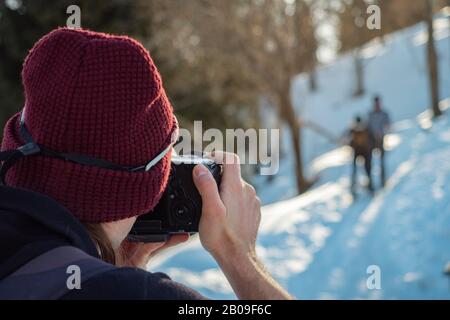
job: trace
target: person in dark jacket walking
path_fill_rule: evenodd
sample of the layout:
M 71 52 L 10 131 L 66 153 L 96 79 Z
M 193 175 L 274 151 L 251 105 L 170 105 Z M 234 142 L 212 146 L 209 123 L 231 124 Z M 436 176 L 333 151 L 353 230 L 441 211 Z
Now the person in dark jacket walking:
M 0 178 L 4 183 L 0 188 L 0 298 L 57 299 L 205 299 L 198 292 L 172 280 L 165 274 L 147 272 L 145 268 L 150 258 L 159 251 L 187 240 L 188 234 L 174 236 L 166 242 L 148 244 L 127 242 L 126 238 L 137 217 L 152 210 L 160 198 L 167 184 L 170 168 L 171 152 L 178 128 L 177 121 L 163 87 L 160 75 L 149 54 L 143 46 L 133 39 L 88 31 L 60 28 L 45 36 L 35 44 L 25 60 L 22 75 L 25 92 L 25 105 L 22 111 L 11 118 L 4 129 Z M 217 261 L 238 297 L 244 299 L 291 299 L 290 295 L 265 271 L 255 252 L 255 242 L 260 219 L 260 202 L 252 186 L 242 180 L 237 156 L 217 151 L 212 158 L 224 163 L 220 190 L 209 171 L 202 164 L 194 167 L 193 178 L 203 203 L 199 234 L 202 245 Z M 68 278 L 71 270 L 81 269 L 81 282 Z
M 364 166 L 368 179 L 368 183 L 367 187 L 371 193 L 373 190 L 371 171 L 371 158 L 372 152 L 371 143 L 369 135 L 369 131 L 366 125 L 362 121 L 361 117 L 357 116 L 349 132 L 350 140 L 350 146 L 352 147 L 353 151 L 352 176 L 351 174 L 351 189 L 352 193 L 355 193 L 357 170 L 357 160 L 361 157 L 364 161 Z
M 385 167 L 385 154 L 384 139 L 386 134 L 390 128 L 390 118 L 387 112 L 382 109 L 381 100 L 380 96 L 375 96 L 373 103 L 373 110 L 369 113 L 368 124 L 369 131 L 373 150 L 377 150 L 380 152 L 381 180 L 382 186 L 384 186 L 386 178 Z

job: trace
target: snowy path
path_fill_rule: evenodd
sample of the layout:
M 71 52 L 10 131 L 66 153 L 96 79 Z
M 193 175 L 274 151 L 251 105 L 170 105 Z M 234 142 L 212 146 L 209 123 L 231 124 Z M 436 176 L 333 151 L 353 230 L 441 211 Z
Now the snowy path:
M 428 238 L 430 234 L 422 234 L 423 221 L 422 212 L 407 207 L 412 205 L 405 195 L 399 196 L 403 185 L 407 184 L 407 176 L 415 167 L 414 161 L 406 161 L 399 166 L 388 182 L 385 190 L 378 193 L 370 203 L 369 199 L 359 200 L 352 209 L 347 211 L 345 221 L 335 228 L 332 236 L 327 239 L 327 244 L 309 267 L 308 271 L 289 280 L 292 285 L 291 291 L 296 293 L 299 297 L 310 298 L 419 298 L 434 297 L 415 290 L 410 290 L 408 282 L 420 281 L 421 274 L 430 270 L 420 270 L 418 261 L 425 258 L 418 243 L 421 238 Z M 369 291 L 366 286 L 367 275 L 366 270 L 369 265 L 376 265 L 381 268 L 382 290 L 375 290 Z M 446 290 L 446 282 L 440 273 L 446 259 L 440 261 L 434 261 L 435 270 L 430 272 L 440 276 L 440 280 Z M 436 294 L 434 283 L 432 292 L 438 297 L 445 297 L 446 292 L 441 290 L 440 294 Z M 449 239 L 444 239 L 446 244 L 450 244 Z M 396 294 L 397 289 L 403 291 Z
M 450 187 L 450 155 L 448 123 L 445 119 L 428 133 L 422 131 L 413 122 L 397 136 L 403 142 L 388 154 L 388 167 L 392 174 L 387 183 L 385 190 L 380 192 L 372 199 L 367 196 L 358 199 L 350 206 L 342 211 L 344 220 L 329 228 L 333 231 L 326 240 L 326 245 L 316 255 L 306 271 L 290 277 L 287 282 L 290 291 L 299 297 L 312 299 L 323 298 L 327 299 L 334 298 L 348 299 L 367 298 L 379 299 L 410 298 L 424 299 L 435 298 L 450 299 L 450 280 L 443 275 L 443 267 L 450 259 L 450 202 L 448 198 Z M 366 284 L 367 277 L 366 270 L 369 265 L 378 265 L 381 270 L 382 290 L 368 290 Z M 314 212 L 317 208 L 311 207 L 310 211 Z M 330 170 L 340 170 L 336 167 Z
M 404 122 L 400 131 L 390 137 L 392 149 L 387 156 L 387 165 L 390 175 L 385 190 L 379 192 L 372 198 L 361 190 L 361 196 L 354 201 L 348 191 L 350 167 L 348 149 L 341 148 L 324 155 L 318 160 L 325 164 L 328 157 L 341 157 L 340 165 L 322 169 L 321 176 L 322 184 L 305 195 L 264 207 L 258 247 L 258 252 L 277 279 L 299 298 L 321 299 L 336 298 L 347 299 L 370 298 L 378 299 L 407 298 L 450 298 L 450 284 L 442 272 L 445 263 L 450 260 L 450 139 L 450 128 L 446 117 L 428 132 L 422 131 L 415 121 Z M 235 298 L 218 267 L 195 239 L 186 247 L 181 247 L 153 262 L 150 269 L 166 272 L 177 280 L 193 287 L 212 298 Z M 381 290 L 368 290 L 366 286 L 366 270 L 369 265 L 378 265 L 381 270 Z

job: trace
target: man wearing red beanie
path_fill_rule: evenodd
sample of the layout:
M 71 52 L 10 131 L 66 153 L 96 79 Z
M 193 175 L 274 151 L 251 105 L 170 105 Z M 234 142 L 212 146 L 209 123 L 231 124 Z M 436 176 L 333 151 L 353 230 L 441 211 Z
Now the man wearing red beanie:
M 152 254 L 166 247 L 186 241 L 189 235 L 175 235 L 166 243 L 136 244 L 125 240 L 137 216 L 151 211 L 159 200 L 166 186 L 170 169 L 171 149 L 178 127 L 172 108 L 162 85 L 162 80 L 148 52 L 134 39 L 81 30 L 59 28 L 40 39 L 29 53 L 24 64 L 22 76 L 25 93 L 25 105 L 22 111 L 11 118 L 5 127 L 2 148 L 3 161 L 0 176 L 3 184 L 0 189 L 0 298 L 107 299 L 203 299 L 199 293 L 171 280 L 165 274 L 143 271 Z M 264 270 L 255 253 L 255 244 L 260 217 L 260 204 L 253 188 L 241 179 L 238 160 L 235 155 L 218 152 L 213 157 L 217 160 L 224 160 L 222 183 L 219 191 L 209 171 L 200 165 L 194 169 L 193 178 L 203 200 L 202 216 L 199 233 L 202 244 L 218 262 L 239 298 L 252 299 L 284 299 L 290 297 Z M 75 264 L 85 271 L 81 287 L 69 288 L 65 266 Z

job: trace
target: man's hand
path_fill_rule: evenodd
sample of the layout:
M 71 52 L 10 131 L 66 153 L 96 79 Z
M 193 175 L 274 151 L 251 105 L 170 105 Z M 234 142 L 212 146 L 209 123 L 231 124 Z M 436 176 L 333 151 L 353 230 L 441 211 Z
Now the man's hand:
M 120 267 L 131 267 L 140 268 L 145 270 L 150 258 L 154 256 L 161 251 L 170 247 L 177 245 L 186 241 L 189 239 L 189 234 L 179 234 L 175 235 L 172 235 L 167 242 L 145 243 L 129 242 L 131 241 L 124 240 L 118 252 L 116 252 L 116 265 Z
M 257 234 L 261 217 L 260 208 L 260 202 L 253 187 L 241 179 L 239 158 L 236 155 L 227 153 L 216 153 L 213 159 L 219 163 L 223 163 L 223 173 L 219 192 L 216 183 L 208 169 L 201 165 L 194 168 L 194 181 L 202 197 L 203 204 L 202 217 L 199 227 L 200 239 L 203 245 L 214 257 L 229 256 L 229 253 L 237 253 L 255 256 L 255 246 Z
M 240 164 L 237 155 L 221 152 L 216 152 L 211 158 L 223 165 L 223 171 L 220 189 L 208 169 L 202 165 L 198 165 L 194 168 L 193 177 L 196 186 L 202 198 L 203 206 L 199 229 L 200 240 L 205 249 L 209 251 L 218 263 L 226 276 L 238 297 L 242 299 L 289 299 L 293 298 L 265 271 L 262 263 L 256 258 L 255 245 L 261 217 L 260 202 L 253 187 L 242 180 L 240 172 Z

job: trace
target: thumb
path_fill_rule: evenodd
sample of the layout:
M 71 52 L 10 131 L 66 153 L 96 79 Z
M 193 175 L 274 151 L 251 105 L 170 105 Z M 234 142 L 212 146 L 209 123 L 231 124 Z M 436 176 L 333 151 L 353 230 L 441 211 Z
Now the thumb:
M 193 177 L 194 183 L 201 196 L 203 205 L 202 212 L 207 214 L 214 211 L 223 210 L 224 206 L 220 197 L 217 184 L 210 172 L 204 165 L 200 164 L 196 165 L 193 171 Z

